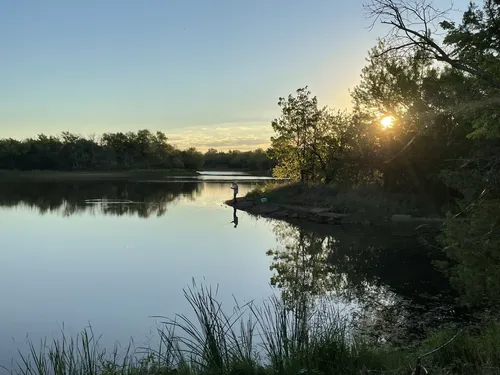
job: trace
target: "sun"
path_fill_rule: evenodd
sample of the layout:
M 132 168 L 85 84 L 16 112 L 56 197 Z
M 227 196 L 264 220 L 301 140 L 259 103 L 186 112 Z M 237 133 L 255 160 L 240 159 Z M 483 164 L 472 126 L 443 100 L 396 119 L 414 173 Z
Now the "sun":
M 380 122 L 381 124 L 384 129 L 391 128 L 393 125 L 394 121 L 394 117 L 392 116 L 386 116 L 382 118 Z

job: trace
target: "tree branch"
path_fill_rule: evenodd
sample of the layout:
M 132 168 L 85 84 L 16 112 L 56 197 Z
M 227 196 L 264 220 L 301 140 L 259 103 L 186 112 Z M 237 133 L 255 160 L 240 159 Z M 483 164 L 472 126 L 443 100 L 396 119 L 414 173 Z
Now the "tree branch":
M 432 39 L 430 30 L 432 23 L 436 21 L 439 17 L 444 17 L 447 12 L 441 12 L 435 9 L 423 0 L 420 4 L 418 1 L 411 5 L 412 0 L 401 0 L 396 3 L 394 0 L 374 0 L 366 7 L 369 11 L 369 17 L 383 24 L 391 26 L 389 33 L 394 42 L 403 39 L 407 41 L 403 43 L 393 45 L 378 55 L 380 56 L 388 52 L 407 49 L 414 47 L 425 51 L 431 54 L 432 58 L 438 61 L 447 63 L 454 68 L 468 73 L 481 79 L 496 89 L 500 89 L 500 80 L 494 76 L 476 66 L 472 63 L 453 58 L 457 51 L 451 51 L 449 54 L 445 49 Z M 423 27 L 423 31 L 419 31 L 413 27 L 420 25 Z M 407 17 L 411 17 L 418 21 L 413 21 Z

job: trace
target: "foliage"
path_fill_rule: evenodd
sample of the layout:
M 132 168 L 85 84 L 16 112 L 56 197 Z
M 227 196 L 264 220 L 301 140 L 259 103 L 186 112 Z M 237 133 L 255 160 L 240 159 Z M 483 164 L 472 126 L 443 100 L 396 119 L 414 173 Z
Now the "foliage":
M 446 269 L 453 283 L 461 293 L 462 301 L 473 307 L 490 307 L 500 305 L 500 219 L 500 199 L 479 199 L 467 208 L 464 217 L 449 216 L 441 239 L 445 246 L 445 250 L 450 260 L 446 265 Z
M 301 181 L 311 181 L 315 179 L 314 173 L 315 165 L 319 160 L 315 152 L 315 143 L 319 132 L 320 110 L 319 110 L 316 97 L 310 97 L 311 93 L 307 87 L 298 89 L 296 97 L 289 95 L 288 98 L 279 98 L 278 104 L 282 110 L 282 115 L 271 123 L 276 135 L 271 138 L 272 148 L 272 156 L 278 163 L 274 170 L 274 175 L 278 177 L 297 179 Z
M 231 150 L 227 152 L 219 151 L 215 149 L 209 149 L 204 155 L 204 169 L 233 169 L 240 170 L 257 171 L 263 173 L 267 173 L 274 167 L 274 163 L 267 155 L 266 151 L 259 149 L 252 151 L 244 151 Z
M 360 167 L 360 160 L 364 159 L 366 155 L 360 140 L 364 133 L 364 125 L 356 116 L 344 111 L 334 111 L 325 107 L 320 114 L 317 133 L 314 137 L 314 141 L 312 145 L 312 150 L 313 154 L 318 160 L 318 167 L 313 175 L 317 176 L 313 181 L 322 181 L 326 183 L 330 183 L 334 181 L 347 181 L 351 180 L 359 182 L 365 169 Z
M 422 344 L 420 350 L 422 352 L 427 352 L 432 348 L 443 347 L 433 355 L 430 361 L 431 366 L 443 369 L 449 373 L 468 374 L 472 374 L 477 373 L 477 366 L 482 367 L 486 372 L 489 368 L 492 374 L 500 372 L 499 365 L 500 357 L 500 353 L 498 345 L 500 337 L 500 326 L 495 323 L 488 323 L 480 328 L 471 328 L 464 330 L 459 330 L 455 327 L 445 327 L 430 333 L 427 338 Z M 444 346 L 447 342 L 451 342 Z
M 328 183 L 340 179 L 355 179 L 359 177 L 358 167 L 362 152 L 356 142 L 359 138 L 363 131 L 362 124 L 359 119 L 344 111 L 334 111 L 326 107 L 319 110 L 316 97 L 310 97 L 311 93 L 306 86 L 297 90 L 297 96 L 290 95 L 286 98 L 280 98 L 278 104 L 281 108 L 283 114 L 271 123 L 276 135 L 270 139 L 272 146 L 268 153 L 277 164 L 273 171 L 274 176 L 307 182 L 321 182 Z
M 474 2 L 469 3 L 468 10 L 463 14 L 462 22 L 458 27 L 447 18 L 447 11 L 439 10 L 430 0 L 369 0 L 365 6 L 368 11 L 369 16 L 391 27 L 388 37 L 390 43 L 384 52 L 397 51 L 402 55 L 407 52 L 417 51 L 426 56 L 465 73 L 492 88 L 500 89 L 499 71 L 491 68 L 491 64 L 498 65 L 498 24 L 500 4 L 495 0 L 484 0 L 482 12 Z

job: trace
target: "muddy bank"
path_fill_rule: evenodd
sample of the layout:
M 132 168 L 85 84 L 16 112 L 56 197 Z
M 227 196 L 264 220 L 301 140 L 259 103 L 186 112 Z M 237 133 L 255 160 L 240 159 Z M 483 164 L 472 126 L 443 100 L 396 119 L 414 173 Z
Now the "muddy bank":
M 375 217 L 368 215 L 364 212 L 348 213 L 341 213 L 333 211 L 328 208 L 314 207 L 269 203 L 243 197 L 239 198 L 234 202 L 228 199 L 224 204 L 252 214 L 264 217 L 280 219 L 298 219 L 317 223 L 334 225 L 351 224 L 359 224 L 367 226 L 378 225 L 385 225 L 393 223 L 440 224 L 445 220 L 441 218 L 435 218 L 417 217 L 407 214 L 402 214 L 382 215 Z

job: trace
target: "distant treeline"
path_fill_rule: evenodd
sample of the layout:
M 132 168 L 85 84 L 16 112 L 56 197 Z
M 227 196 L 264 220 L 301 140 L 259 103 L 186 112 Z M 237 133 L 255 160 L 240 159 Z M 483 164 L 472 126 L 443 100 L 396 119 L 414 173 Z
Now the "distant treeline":
M 237 169 L 255 171 L 270 171 L 274 168 L 275 164 L 268 156 L 268 152 L 261 149 L 259 149 L 252 151 L 239 151 L 235 150 L 226 152 L 218 151 L 214 149 L 209 149 L 204 155 L 204 168 L 209 169 L 222 169 L 226 168 L 233 169 Z
M 141 130 L 136 133 L 132 132 L 105 133 L 100 137 L 84 137 L 67 132 L 63 132 L 59 137 L 40 135 L 36 138 L 29 138 L 24 140 L 8 139 L 0 139 L 0 169 L 21 170 L 58 170 L 62 171 L 81 170 L 113 170 L 136 169 L 182 169 L 197 170 L 205 168 L 216 168 L 239 169 L 267 171 L 272 169 L 274 165 L 263 149 L 245 152 L 235 151 L 223 152 L 211 149 L 204 154 L 194 148 L 181 150 L 168 143 L 166 134 L 160 131 L 153 133 L 148 130 Z

